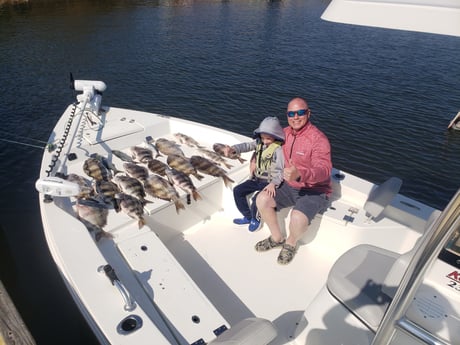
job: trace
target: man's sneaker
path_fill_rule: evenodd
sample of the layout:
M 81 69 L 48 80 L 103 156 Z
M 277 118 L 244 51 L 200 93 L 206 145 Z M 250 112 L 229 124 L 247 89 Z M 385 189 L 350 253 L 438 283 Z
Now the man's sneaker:
M 270 237 L 256 243 L 255 248 L 256 251 L 261 252 L 267 251 L 274 248 L 281 246 L 285 243 L 285 242 L 284 238 L 283 240 L 279 242 L 276 242 Z
M 260 228 L 260 224 L 261 224 L 259 220 L 253 218 L 253 220 L 252 218 L 248 227 L 248 230 L 251 232 L 253 232 L 259 229 Z
M 234 225 L 235 224 L 242 225 L 249 224 L 251 223 L 251 219 L 247 218 L 248 217 L 244 217 L 242 218 L 237 218 L 233 220 Z
M 280 252 L 277 260 L 279 264 L 284 265 L 285 265 L 291 262 L 295 255 L 297 251 L 297 246 L 292 246 L 288 244 L 284 244 L 282 249 Z

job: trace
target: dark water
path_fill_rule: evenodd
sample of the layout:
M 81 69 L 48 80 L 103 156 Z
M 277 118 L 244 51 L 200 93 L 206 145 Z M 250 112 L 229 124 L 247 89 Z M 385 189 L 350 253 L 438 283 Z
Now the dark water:
M 190 1 L 31 1 L 33 4 L 0 8 L 0 138 L 42 146 L 57 119 L 74 96 L 68 86 L 69 71 L 77 78 L 103 80 L 109 85 L 104 98 L 105 104 L 158 112 L 211 124 L 249 135 L 265 116 L 278 116 L 285 122 L 283 114 L 286 104 L 291 97 L 299 95 L 307 98 L 313 111 L 313 121 L 329 136 L 333 150 L 333 162 L 336 167 L 378 183 L 391 176 L 403 178 L 402 193 L 438 208 L 443 208 L 460 186 L 460 133 L 446 132 L 447 125 L 460 108 L 460 38 L 334 24 L 319 19 L 328 1 Z M 41 228 L 37 194 L 34 188 L 41 160 L 41 149 L 0 141 L 1 233 L 1 277 L 39 344 L 91 344 L 95 341 L 67 293 L 48 252 Z

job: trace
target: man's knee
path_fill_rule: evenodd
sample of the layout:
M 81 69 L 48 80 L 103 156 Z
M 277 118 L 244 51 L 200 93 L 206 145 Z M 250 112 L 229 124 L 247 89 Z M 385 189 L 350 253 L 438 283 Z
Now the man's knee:
M 256 200 L 256 204 L 259 209 L 263 209 L 269 207 L 273 207 L 275 206 L 270 206 L 270 201 L 274 200 L 273 199 L 268 193 L 260 192 L 262 193 L 258 193 Z
M 293 209 L 291 212 L 290 217 L 290 221 L 291 225 L 294 225 L 298 227 L 307 227 L 309 223 L 309 220 L 307 216 L 303 213 L 297 210 Z

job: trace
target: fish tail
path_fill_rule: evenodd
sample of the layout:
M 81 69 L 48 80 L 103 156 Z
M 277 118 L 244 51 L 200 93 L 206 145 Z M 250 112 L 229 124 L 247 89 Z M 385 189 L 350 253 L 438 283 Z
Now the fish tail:
M 179 214 L 180 209 L 185 209 L 185 207 L 183 203 L 178 199 L 177 199 L 174 201 L 175 205 L 177 214 L 178 212 Z
M 195 176 L 200 182 L 204 177 L 205 176 L 198 174 L 200 173 L 197 173 L 192 175 Z
M 231 189 L 232 187 L 232 183 L 234 183 L 234 180 L 230 179 L 228 176 L 224 175 L 222 175 L 222 176 L 225 186 Z
M 225 162 L 223 163 L 227 169 L 230 169 L 234 166 L 228 163 Z
M 140 230 L 146 223 L 145 219 L 144 218 L 140 218 L 138 221 L 138 226 Z
M 240 157 L 238 159 L 240 163 L 243 163 L 247 160 Z
M 192 193 L 193 198 L 195 201 L 200 200 L 202 200 L 202 198 L 200 194 L 199 194 L 195 189 Z

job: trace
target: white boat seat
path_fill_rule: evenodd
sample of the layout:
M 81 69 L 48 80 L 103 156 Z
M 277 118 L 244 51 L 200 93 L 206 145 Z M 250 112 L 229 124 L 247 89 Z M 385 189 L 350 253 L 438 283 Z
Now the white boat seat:
M 239 322 L 226 331 L 221 334 L 215 339 L 208 344 L 211 345 L 265 345 L 271 342 L 277 335 L 277 331 L 273 323 L 265 319 L 259 318 L 247 318 Z
M 415 244 L 411 250 L 399 256 L 393 265 L 385 278 L 382 290 L 385 294 L 393 298 L 404 274 L 412 257 L 422 238 L 422 236 L 418 238 Z M 425 229 L 425 233 L 438 217 L 442 213 L 438 210 L 434 210 L 426 222 Z
M 390 302 L 394 296 L 406 269 L 421 239 L 421 236 L 411 250 L 401 255 L 392 251 L 370 245 L 363 244 L 350 249 L 337 259 L 328 275 L 327 287 L 331 294 L 367 326 L 372 330 L 376 331 Z M 429 228 L 440 215 L 440 211 L 435 210 L 430 216 L 426 223 L 425 229 Z
M 400 254 L 370 245 L 358 245 L 343 254 L 334 264 L 329 274 L 327 282 L 327 287 L 332 295 L 371 329 L 375 331 L 378 327 L 383 316 L 391 300 L 390 297 L 383 293 L 382 288 L 386 276 Z
M 377 220 L 384 210 L 387 205 L 389 205 L 392 200 L 399 191 L 401 187 L 402 183 L 401 179 L 396 177 L 392 177 L 375 188 L 371 191 L 367 200 L 364 205 L 364 209 L 367 213 L 368 217 L 372 219 Z

